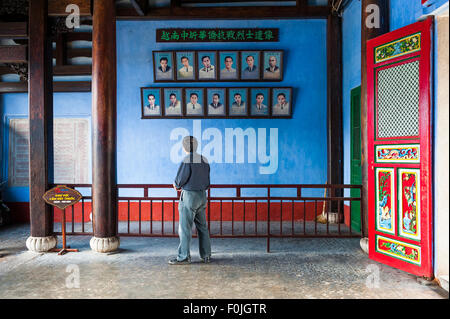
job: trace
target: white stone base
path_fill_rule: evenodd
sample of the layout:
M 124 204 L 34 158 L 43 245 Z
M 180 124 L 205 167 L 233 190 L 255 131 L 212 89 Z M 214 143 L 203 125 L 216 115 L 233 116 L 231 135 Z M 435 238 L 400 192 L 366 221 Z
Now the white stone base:
M 97 252 L 104 253 L 116 251 L 119 248 L 120 244 L 120 239 L 117 237 L 110 237 L 104 238 L 92 237 L 90 241 L 90 245 L 91 249 Z
M 360 242 L 360 246 L 363 251 L 367 254 L 368 254 L 368 239 L 366 236 L 365 238 L 361 238 Z
M 438 279 L 439 283 L 442 288 L 448 292 L 449 292 L 449 276 L 447 275 L 442 275 L 444 276 L 439 276 Z
M 30 251 L 37 252 L 46 252 L 56 247 L 57 243 L 57 237 L 55 236 L 37 237 L 33 237 L 31 236 L 27 238 L 26 242 L 26 246 Z

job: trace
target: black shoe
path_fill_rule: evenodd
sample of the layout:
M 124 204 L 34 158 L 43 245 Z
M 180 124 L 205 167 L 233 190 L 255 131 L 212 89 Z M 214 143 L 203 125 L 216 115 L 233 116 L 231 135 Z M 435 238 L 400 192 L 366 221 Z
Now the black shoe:
M 171 265 L 183 265 L 190 264 L 191 260 L 189 256 L 187 259 L 180 261 L 179 262 L 177 258 L 175 258 L 170 260 L 167 262 Z
M 211 257 L 204 257 L 206 258 L 201 258 L 202 262 L 205 263 L 210 263 L 211 261 Z

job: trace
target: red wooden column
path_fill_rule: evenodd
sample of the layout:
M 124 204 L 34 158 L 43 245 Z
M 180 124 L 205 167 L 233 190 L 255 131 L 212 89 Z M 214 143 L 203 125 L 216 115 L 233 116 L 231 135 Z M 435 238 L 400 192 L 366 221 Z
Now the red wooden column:
M 47 0 L 29 0 L 29 90 L 29 163 L 30 215 L 31 235 L 26 242 L 27 248 L 32 251 L 41 252 L 47 251 L 56 246 L 56 237 L 52 235 L 53 229 L 53 223 L 51 207 L 42 200 L 43 194 L 49 189 L 49 185 L 53 180 L 52 162 L 53 158 L 53 99 L 52 76 L 52 49 L 48 29 L 48 13 Z
M 115 1 L 111 0 L 95 0 L 93 4 L 92 65 L 92 171 L 92 191 L 94 230 L 94 235 L 89 244 L 94 251 L 103 252 L 108 252 L 116 250 L 120 243 L 117 234 L 117 198 L 116 175 L 116 31 Z
M 366 41 L 388 32 L 389 32 L 389 8 L 388 1 L 382 0 L 362 0 L 361 27 L 361 146 L 362 186 L 362 197 L 361 208 L 363 212 L 364 220 L 362 222 L 364 225 L 364 233 L 366 237 L 368 234 L 368 204 L 367 200 L 368 190 L 368 157 L 367 122 L 367 78 L 366 47 Z M 375 14 L 370 9 L 367 13 L 366 8 L 371 5 L 376 5 L 379 9 L 379 28 L 372 27 L 366 23 L 368 16 Z M 372 21 L 372 17 L 369 17 L 369 21 Z

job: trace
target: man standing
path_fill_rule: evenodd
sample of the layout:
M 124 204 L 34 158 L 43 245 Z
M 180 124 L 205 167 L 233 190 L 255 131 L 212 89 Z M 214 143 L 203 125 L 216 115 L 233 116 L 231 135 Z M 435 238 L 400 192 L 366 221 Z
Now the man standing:
M 206 206 L 207 202 L 206 191 L 210 185 L 210 167 L 205 157 L 196 152 L 198 144 L 197 140 L 192 136 L 186 136 L 182 142 L 184 152 L 188 154 L 183 160 L 179 168 L 173 186 L 176 190 L 181 192 L 179 203 L 179 225 L 178 230 L 180 241 L 178 249 L 178 254 L 176 258 L 169 260 L 169 265 L 176 265 L 189 264 L 191 260 L 190 249 L 192 226 L 194 222 L 197 229 L 199 241 L 199 253 L 203 262 L 210 263 L 211 249 L 210 238 L 208 228 L 206 222 Z

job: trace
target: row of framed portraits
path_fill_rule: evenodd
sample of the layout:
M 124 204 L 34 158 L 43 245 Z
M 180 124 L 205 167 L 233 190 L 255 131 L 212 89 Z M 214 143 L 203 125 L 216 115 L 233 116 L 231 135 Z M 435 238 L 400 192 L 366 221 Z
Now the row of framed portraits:
M 202 88 L 172 88 L 141 87 L 141 97 L 142 119 L 157 118 L 267 118 L 291 118 L 293 105 L 292 100 L 292 87 L 282 87 L 272 88 L 264 87 Z
M 154 82 L 175 82 L 198 81 L 212 82 L 223 81 L 250 81 L 254 82 L 263 81 L 282 81 L 283 75 L 283 50 L 252 50 L 230 51 L 231 50 L 217 51 L 212 50 L 210 51 L 153 51 L 153 58 Z

